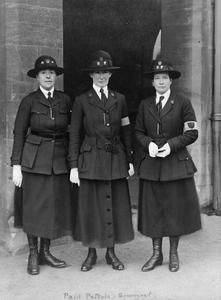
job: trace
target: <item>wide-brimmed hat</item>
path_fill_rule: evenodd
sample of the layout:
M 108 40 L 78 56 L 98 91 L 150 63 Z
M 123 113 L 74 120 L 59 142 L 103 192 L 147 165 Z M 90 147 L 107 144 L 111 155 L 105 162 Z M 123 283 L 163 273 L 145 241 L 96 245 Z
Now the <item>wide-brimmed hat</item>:
M 157 59 L 152 62 L 151 69 L 148 71 L 144 73 L 144 76 L 148 78 L 153 79 L 154 75 L 154 74 L 163 73 L 168 73 L 170 77 L 170 78 L 175 79 L 179 78 L 181 75 L 181 73 L 173 68 L 172 64 L 167 61 L 166 61 L 162 59 Z
M 29 77 L 36 78 L 37 75 L 40 71 L 48 69 L 50 70 L 54 70 L 56 73 L 56 75 L 60 75 L 63 74 L 64 70 L 62 67 L 58 67 L 56 62 L 54 58 L 50 56 L 43 55 L 43 56 L 38 57 L 36 61 L 35 62 L 34 68 L 28 71 L 27 74 Z
M 93 72 L 111 71 L 119 69 L 121 67 L 113 66 L 112 59 L 109 53 L 100 49 L 92 54 L 90 62 L 89 67 L 81 69 L 83 70 L 81 71 Z

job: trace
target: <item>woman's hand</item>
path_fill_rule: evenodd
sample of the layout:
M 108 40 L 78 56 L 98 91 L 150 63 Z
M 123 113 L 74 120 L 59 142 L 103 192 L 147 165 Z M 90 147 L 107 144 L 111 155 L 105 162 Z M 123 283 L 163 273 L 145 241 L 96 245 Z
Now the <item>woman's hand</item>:
M 72 168 L 70 172 L 70 181 L 73 183 L 78 185 L 79 187 L 80 185 L 80 183 L 78 169 L 76 168 Z
M 158 153 L 158 147 L 154 142 L 150 142 L 149 147 L 149 153 L 150 157 L 156 157 Z
M 132 163 L 129 163 L 129 171 L 128 169 L 129 176 L 133 176 L 134 174 L 134 167 Z
M 20 187 L 21 187 L 22 183 L 23 177 L 21 169 L 21 165 L 13 165 L 13 169 L 12 180 L 15 185 L 15 186 Z
M 158 151 L 157 157 L 161 157 L 163 158 L 167 156 L 171 153 L 171 151 L 170 147 L 168 143 L 166 143 L 163 147 L 159 148 Z

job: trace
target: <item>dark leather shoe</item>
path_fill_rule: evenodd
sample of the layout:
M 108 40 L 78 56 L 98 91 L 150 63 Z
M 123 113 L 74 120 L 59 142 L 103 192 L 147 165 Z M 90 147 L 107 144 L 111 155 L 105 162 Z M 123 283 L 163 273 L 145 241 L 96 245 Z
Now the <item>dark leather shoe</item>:
M 38 254 L 36 250 L 30 250 L 30 255 L 29 253 L 28 261 L 27 270 L 28 274 L 33 275 L 38 275 L 40 272 L 40 270 L 38 262 Z
M 163 261 L 163 256 L 161 253 L 159 256 L 153 255 L 152 256 L 143 266 L 141 269 L 144 273 L 145 272 L 150 271 L 154 269 L 157 265 L 158 266 L 162 265 Z
M 179 260 L 177 252 L 173 253 L 170 253 L 169 262 L 169 270 L 172 272 L 177 272 L 179 269 Z
M 67 267 L 66 263 L 64 262 L 66 261 L 60 260 L 52 255 L 50 252 L 44 252 L 39 254 L 39 265 L 48 265 L 55 268 L 63 268 Z
M 95 266 L 97 259 L 96 251 L 92 251 L 90 249 L 87 257 L 84 262 L 83 262 L 81 267 L 81 271 L 86 272 L 91 270 L 94 264 Z
M 106 259 L 106 261 L 108 265 L 112 265 L 112 267 L 115 271 L 116 270 L 120 271 L 125 269 L 125 268 L 123 264 L 117 257 L 114 252 L 107 252 L 105 257 Z

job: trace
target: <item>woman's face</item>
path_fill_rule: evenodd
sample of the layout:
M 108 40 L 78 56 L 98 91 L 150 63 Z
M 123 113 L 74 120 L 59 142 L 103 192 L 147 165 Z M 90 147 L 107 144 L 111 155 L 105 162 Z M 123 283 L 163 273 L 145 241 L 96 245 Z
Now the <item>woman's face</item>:
M 153 79 L 152 84 L 155 88 L 156 90 L 159 94 L 163 94 L 167 92 L 169 89 L 172 83 L 172 79 L 170 78 L 168 73 L 158 73 L 154 75 Z
M 36 78 L 39 83 L 40 86 L 46 90 L 50 90 L 54 87 L 56 79 L 56 72 L 53 70 L 46 69 L 48 70 L 43 70 L 39 72 Z
M 110 78 L 112 74 L 108 71 L 104 71 L 100 72 L 95 72 L 90 74 L 91 79 L 92 77 L 93 83 L 94 84 L 99 87 L 102 88 L 108 85 L 109 81 Z

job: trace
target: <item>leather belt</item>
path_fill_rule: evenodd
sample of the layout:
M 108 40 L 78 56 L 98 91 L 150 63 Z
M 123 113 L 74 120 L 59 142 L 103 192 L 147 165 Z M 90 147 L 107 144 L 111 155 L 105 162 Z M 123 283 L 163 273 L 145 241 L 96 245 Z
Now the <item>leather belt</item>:
M 45 138 L 58 139 L 64 139 L 67 135 L 67 133 L 55 133 L 41 132 L 31 131 L 31 134 Z
M 96 147 L 104 149 L 106 152 L 117 153 L 119 152 L 119 150 L 117 146 L 118 145 L 120 144 L 120 137 L 118 136 L 116 136 L 110 139 L 111 140 L 104 139 L 97 137 L 90 136 L 86 136 L 84 141 L 92 146 L 96 146 Z

